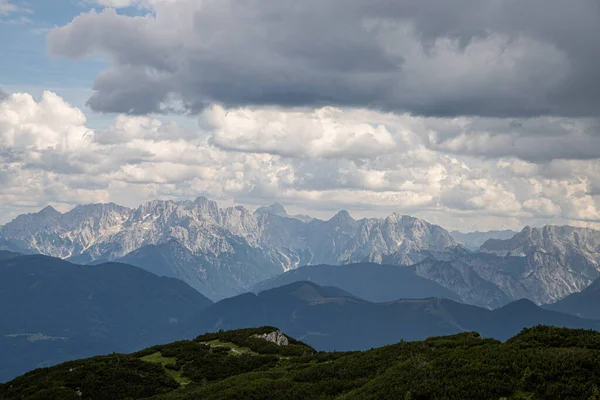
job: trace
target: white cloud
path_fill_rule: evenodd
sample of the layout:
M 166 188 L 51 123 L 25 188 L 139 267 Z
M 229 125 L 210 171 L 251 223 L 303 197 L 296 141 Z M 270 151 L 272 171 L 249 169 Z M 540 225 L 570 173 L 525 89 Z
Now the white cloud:
M 198 133 L 183 128 L 174 123 L 166 123 L 160 120 L 149 117 L 133 117 L 121 115 L 116 117 L 115 121 L 107 130 L 95 132 L 94 137 L 94 141 L 100 144 L 108 145 L 111 144 L 128 143 L 134 140 L 151 140 L 155 141 L 168 140 L 175 138 L 186 140 L 191 140 L 198 137 Z
M 0 24 L 16 25 L 27 24 L 32 22 L 30 18 L 25 15 L 30 14 L 33 12 L 30 9 L 22 6 L 18 6 L 10 0 L 0 0 Z
M 9 0 L 0 0 L 0 16 L 9 15 L 7 14 L 12 13 L 18 11 L 18 7 L 10 2 Z
M 89 139 L 87 135 L 88 131 L 85 126 L 86 118 L 80 110 L 73 108 L 57 95 L 50 92 L 45 92 L 39 102 L 30 95 L 17 93 L 10 96 L 0 103 L 0 141 L 3 147 L 22 151 L 27 150 L 39 151 L 51 148 L 61 152 L 72 150 L 86 146 Z
M 102 6 L 108 7 L 121 8 L 135 6 L 139 4 L 141 2 L 138 0 L 95 0 L 96 3 Z
M 162 2 L 165 3 L 172 3 L 179 0 L 87 0 L 87 2 L 92 4 L 96 4 L 103 7 L 120 8 L 136 7 L 152 9 L 155 5 Z
M 223 150 L 273 154 L 289 157 L 313 157 L 336 158 L 375 158 L 382 155 L 398 151 L 398 144 L 396 140 L 383 124 L 371 124 L 360 116 L 330 107 L 321 108 L 313 111 L 300 110 L 262 109 L 246 109 L 228 110 L 215 105 L 201 114 L 205 126 L 213 132 L 212 143 Z
M 491 160 L 448 154 L 428 148 L 427 135 L 435 130 L 446 135 L 459 122 L 374 112 L 361 109 L 235 108 L 210 107 L 200 116 L 198 129 L 187 129 L 175 123 L 151 117 L 117 116 L 111 125 L 101 130 L 87 129 L 85 115 L 55 94 L 46 91 L 38 100 L 25 93 L 12 94 L 0 102 L 0 210 L 4 222 L 15 214 L 52 204 L 64 208 L 80 203 L 113 201 L 131 206 L 156 198 L 190 198 L 200 195 L 252 204 L 263 204 L 278 200 L 299 209 L 311 209 L 327 213 L 343 208 L 352 210 L 354 216 L 382 215 L 395 211 L 421 216 L 451 228 L 484 229 L 546 223 L 598 224 L 600 216 L 597 200 L 600 187 L 600 160 L 557 160 L 535 163 L 507 157 Z M 473 120 L 465 120 L 461 126 L 474 125 Z

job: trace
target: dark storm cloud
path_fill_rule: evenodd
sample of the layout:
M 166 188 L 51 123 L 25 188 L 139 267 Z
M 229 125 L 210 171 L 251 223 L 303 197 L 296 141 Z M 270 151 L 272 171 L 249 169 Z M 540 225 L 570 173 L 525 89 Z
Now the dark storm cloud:
M 499 118 L 482 118 L 476 117 L 456 120 L 437 118 L 426 119 L 426 129 L 421 132 L 421 136 L 428 147 L 441 152 L 491 158 L 514 157 L 534 163 L 543 163 L 557 159 L 595 160 L 600 156 L 600 121 L 595 118 L 573 118 L 541 117 L 515 120 Z
M 98 52 L 110 55 L 112 67 L 96 79 L 90 106 L 97 111 L 143 113 L 168 109 L 175 98 L 183 110 L 196 111 L 213 102 L 229 105 L 341 105 L 366 107 L 424 115 L 445 116 L 469 115 L 507 117 L 527 117 L 540 115 L 597 116 L 600 112 L 600 56 L 600 10 L 596 0 L 534 0 L 526 1 L 460 0 L 454 1 L 364 0 L 245 0 L 175 1 L 154 0 L 153 14 L 147 17 L 132 17 L 109 11 L 81 15 L 66 26 L 52 30 L 48 37 L 49 50 L 55 55 L 75 58 Z

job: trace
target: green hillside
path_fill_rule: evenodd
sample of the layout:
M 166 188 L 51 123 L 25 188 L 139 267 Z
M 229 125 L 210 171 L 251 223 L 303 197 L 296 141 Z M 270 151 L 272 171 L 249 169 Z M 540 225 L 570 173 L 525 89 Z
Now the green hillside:
M 0 399 L 54 400 L 87 399 L 101 400 L 132 399 L 179 400 L 190 399 L 436 399 L 562 399 L 600 399 L 600 332 L 539 326 L 525 330 L 505 343 L 483 338 L 478 333 L 465 333 L 417 342 L 406 342 L 361 352 L 317 352 L 308 346 L 289 337 L 289 345 L 279 346 L 255 335 L 274 332 L 276 328 L 266 327 L 205 334 L 192 341 L 182 341 L 154 347 L 129 355 L 115 354 L 65 363 L 51 368 L 35 370 L 0 387 Z

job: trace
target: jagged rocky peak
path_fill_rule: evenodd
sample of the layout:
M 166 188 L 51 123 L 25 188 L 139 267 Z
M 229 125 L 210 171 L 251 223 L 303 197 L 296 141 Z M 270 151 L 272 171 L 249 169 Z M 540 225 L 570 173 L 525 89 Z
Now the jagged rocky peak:
M 135 211 L 132 217 L 132 221 L 143 221 L 156 220 L 164 224 L 170 225 L 180 223 L 185 220 L 196 219 L 201 216 L 204 219 L 212 219 L 217 222 L 220 220 L 220 210 L 216 202 L 209 200 L 204 197 L 199 197 L 192 201 L 154 200 L 145 203 L 139 206 Z
M 219 214 L 219 208 L 217 202 L 207 199 L 206 197 L 200 196 L 195 199 L 193 203 L 195 207 L 199 210 L 201 214 L 208 215 L 214 218 L 217 218 Z
M 28 218 L 32 219 L 37 218 L 35 219 L 55 218 L 59 217 L 63 214 L 50 205 L 49 205 L 39 211 L 34 213 L 30 213 L 17 216 L 14 220 Z
M 107 204 L 101 204 L 81 205 L 74 208 L 60 217 L 57 232 L 64 234 L 66 238 L 74 239 L 78 236 L 83 247 L 86 247 L 100 235 L 122 224 L 129 219 L 133 211 L 129 208 L 117 205 L 112 202 Z
M 0 232 L 6 237 L 18 239 L 21 239 L 36 232 L 52 229 L 63 214 L 59 212 L 51 206 L 47 206 L 38 212 L 20 215 L 4 226 L 0 227 Z
M 557 242 L 562 242 L 570 244 L 570 245 L 583 246 L 589 250 L 597 250 L 600 243 L 600 231 L 594 229 L 568 226 L 560 226 L 548 225 L 541 228 L 540 242 L 544 247 L 548 244 L 553 245 Z
M 403 217 L 402 215 L 396 212 L 392 213 L 392 214 L 385 218 L 385 221 L 388 223 L 397 223 L 402 221 Z
M 221 210 L 221 216 L 219 222 L 220 226 L 224 228 L 229 232 L 236 236 L 243 237 L 250 241 L 251 243 L 255 243 L 258 239 L 257 235 L 258 227 L 257 219 L 253 212 L 242 206 L 238 206 L 233 207 L 229 207 Z
M 413 229 L 421 230 L 428 229 L 435 226 L 428 222 L 419 218 L 406 215 L 402 215 L 396 212 L 394 212 L 383 220 L 385 224 L 392 225 L 399 225 L 406 228 Z
M 395 226 L 400 227 L 400 230 L 410 232 L 418 236 L 419 235 L 426 234 L 430 231 L 433 226 L 427 222 L 418 218 L 405 215 L 401 215 L 397 213 L 393 213 L 384 220 L 385 225 L 391 226 Z
M 98 213 L 108 211 L 131 211 L 129 208 L 122 206 L 116 204 L 111 202 L 112 203 L 99 203 L 84 205 L 77 205 L 66 214 L 72 213 L 70 214 L 83 213 Z
M 333 216 L 329 221 L 338 224 L 352 224 L 356 222 L 356 220 L 352 218 L 352 217 L 347 210 L 342 209 Z
M 132 211 L 128 208 L 112 204 L 94 204 L 82 206 L 78 206 L 63 214 L 51 208 L 47 207 L 37 213 L 20 216 L 0 229 L 8 241 L 25 250 L 62 258 L 67 258 L 79 254 L 86 249 L 100 237 L 113 231 L 117 227 L 123 224 L 129 217 Z
M 269 206 L 264 207 L 260 207 L 255 210 L 255 214 L 258 215 L 271 215 L 284 216 L 288 216 L 288 214 L 285 208 L 281 203 L 277 202 Z
M 134 214 L 133 218 L 137 220 L 141 220 L 146 218 L 149 216 L 156 216 L 160 214 L 163 214 L 169 210 L 170 206 L 174 205 L 174 202 L 170 201 L 160 200 L 154 200 L 144 203 L 137 208 Z
M 38 213 L 34 213 L 33 215 L 37 215 L 41 217 L 51 217 L 63 215 L 53 207 L 49 205 L 40 210 Z
M 266 341 L 274 343 L 279 346 L 285 346 L 289 345 L 289 339 L 280 331 L 279 330 L 272 332 L 259 335 L 254 335 L 254 338 L 255 337 L 266 340 Z
M 93 217 L 98 218 L 109 215 L 121 214 L 122 215 L 130 215 L 135 210 L 112 203 L 95 203 L 97 204 L 78 205 L 62 215 L 61 222 L 75 219 L 80 217 L 87 218 Z
M 490 239 L 483 244 L 480 249 L 481 251 L 501 255 L 525 256 L 534 252 L 539 251 L 548 253 L 553 252 L 566 253 L 574 250 L 592 255 L 597 254 L 600 249 L 600 231 L 588 228 L 583 228 L 568 226 L 547 225 L 540 228 L 536 228 L 527 226 L 520 232 L 511 238 L 506 240 Z

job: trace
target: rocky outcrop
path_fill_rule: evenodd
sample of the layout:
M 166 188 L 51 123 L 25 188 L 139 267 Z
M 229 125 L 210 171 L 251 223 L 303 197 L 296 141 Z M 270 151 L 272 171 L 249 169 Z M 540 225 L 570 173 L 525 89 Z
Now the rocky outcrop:
M 278 331 L 276 331 L 266 334 L 258 335 L 254 335 L 254 337 L 260 338 L 265 340 L 276 344 L 279 346 L 285 346 L 289 345 L 289 341 L 288 339 L 282 332 Z

